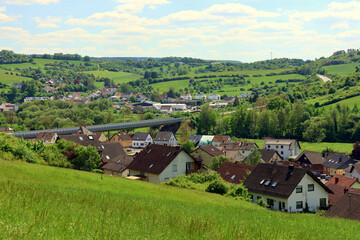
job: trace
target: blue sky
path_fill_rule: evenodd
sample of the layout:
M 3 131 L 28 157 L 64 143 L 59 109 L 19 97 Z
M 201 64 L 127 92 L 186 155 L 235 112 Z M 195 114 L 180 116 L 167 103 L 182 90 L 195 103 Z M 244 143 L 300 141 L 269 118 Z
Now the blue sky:
M 293 58 L 312 59 L 330 55 L 337 50 L 360 47 L 360 1 L 290 0 L 230 0 L 224 1 L 210 0 L 78 0 L 0 0 L 0 49 L 9 49 L 19 53 L 78 53 L 82 55 L 115 57 L 116 56 L 148 56 L 153 57 L 184 56 L 208 59 L 236 60 L 247 62 L 269 59 L 272 52 L 274 58 L 288 57 Z

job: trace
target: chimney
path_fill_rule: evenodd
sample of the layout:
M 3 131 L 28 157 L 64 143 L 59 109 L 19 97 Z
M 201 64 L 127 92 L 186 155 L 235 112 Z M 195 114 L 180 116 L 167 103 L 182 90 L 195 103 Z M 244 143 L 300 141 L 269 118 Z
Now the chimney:
M 323 159 L 325 157 L 325 153 L 323 151 L 322 156 Z
M 336 176 L 335 179 L 335 184 L 338 184 L 339 182 L 339 177 Z
M 288 166 L 288 170 L 289 174 L 292 174 L 294 170 L 294 167 L 292 163 Z
M 345 194 L 349 191 L 348 190 L 345 186 L 344 190 L 344 194 Z

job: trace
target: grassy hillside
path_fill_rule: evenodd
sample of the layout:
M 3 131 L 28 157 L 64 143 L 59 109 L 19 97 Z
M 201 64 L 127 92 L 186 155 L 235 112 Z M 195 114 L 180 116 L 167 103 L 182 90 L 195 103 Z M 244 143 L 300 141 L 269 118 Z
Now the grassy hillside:
M 91 74 L 92 74 L 97 77 L 104 78 L 108 78 L 114 80 L 115 83 L 118 84 L 125 83 L 131 81 L 136 80 L 142 77 L 142 76 L 135 74 L 123 72 L 113 72 L 105 70 L 103 71 L 88 71 L 84 73 Z
M 360 100 L 360 96 L 355 96 L 357 97 L 354 97 L 340 101 L 336 103 L 324 106 L 324 109 L 330 109 L 336 107 L 337 104 L 343 104 L 349 106 L 351 110 L 353 108 L 355 104 L 358 104 L 359 108 Z
M 82 63 L 84 63 L 83 61 L 67 60 L 46 59 L 39 59 L 35 58 L 33 62 L 34 63 L 26 63 L 8 64 L 0 64 L 0 67 L 2 67 L 15 70 L 16 69 L 23 69 L 31 67 L 32 68 L 39 68 L 42 70 L 44 70 L 46 64 L 57 62 L 61 62 L 66 61 L 70 63 L 70 64 L 79 65 Z
M 30 78 L 18 76 L 16 76 L 16 72 L 12 72 L 14 74 L 12 75 L 11 76 L 11 72 L 6 70 L 0 69 L 0 82 L 4 84 L 11 85 L 14 83 L 18 83 L 23 81 L 24 80 L 30 80 Z M 7 72 L 8 74 L 5 73 Z
M 328 219 L 318 216 L 307 214 L 291 214 L 269 211 L 250 203 L 202 192 L 186 190 L 160 185 L 126 180 L 115 177 L 103 176 L 91 173 L 29 164 L 21 162 L 9 162 L 0 160 L 0 184 L 0 239 L 326 239 L 349 239 L 355 237 L 360 226 L 359 222 L 340 219 Z
M 359 63 L 354 62 L 346 64 L 332 65 L 323 67 L 328 73 L 333 74 L 337 74 L 343 76 L 345 76 L 352 72 L 355 72 L 355 67 L 360 65 L 360 63 Z

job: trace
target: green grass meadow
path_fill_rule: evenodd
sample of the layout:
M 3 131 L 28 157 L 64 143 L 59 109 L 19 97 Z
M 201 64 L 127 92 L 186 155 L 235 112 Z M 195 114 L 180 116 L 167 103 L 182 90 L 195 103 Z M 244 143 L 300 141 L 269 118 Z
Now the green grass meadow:
M 346 64 L 332 65 L 323 67 L 325 70 L 331 74 L 337 74 L 343 76 L 345 76 L 352 72 L 355 72 L 357 66 L 360 66 L 360 63 L 350 63 Z
M 0 69 L 0 81 L 1 83 L 6 84 L 10 86 L 14 83 L 19 83 L 23 81 L 24 80 L 30 80 L 30 78 L 20 76 L 16 76 L 16 73 L 18 72 L 13 72 L 12 71 L 13 75 L 9 74 L 11 73 L 11 71 L 7 71 L 2 69 Z M 5 73 L 8 72 L 8 74 Z
M 15 161 L 0 161 L 1 172 L 0 177 L 0 239 L 326 239 L 352 239 L 357 236 L 360 223 L 356 221 L 337 219 L 330 219 L 310 214 L 289 214 L 267 210 L 250 203 L 213 194 L 136 181 L 79 171 L 36 165 Z
M 91 74 L 92 74 L 97 77 L 104 78 L 108 78 L 114 80 L 115 84 L 119 84 L 124 83 L 131 81 L 133 81 L 141 78 L 142 76 L 136 74 L 124 72 L 114 72 L 105 70 L 103 71 L 87 71 L 84 73 Z

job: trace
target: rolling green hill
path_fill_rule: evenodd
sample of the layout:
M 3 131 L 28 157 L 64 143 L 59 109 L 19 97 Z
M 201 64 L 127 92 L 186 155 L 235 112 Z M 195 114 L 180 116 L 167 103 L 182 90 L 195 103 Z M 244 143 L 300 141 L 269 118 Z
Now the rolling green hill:
M 360 226 L 360 222 L 341 219 L 329 219 L 309 214 L 292 214 L 270 211 L 250 203 L 213 194 L 176 188 L 162 185 L 126 180 L 121 178 L 105 176 L 86 172 L 29 164 L 22 162 L 0 161 L 0 230 L 0 239 L 326 239 L 352 239 L 358 234 L 357 230 Z
M 332 65 L 323 67 L 328 73 L 333 74 L 337 74 L 341 76 L 345 76 L 349 74 L 350 73 L 355 72 L 355 67 L 359 66 L 360 64 L 360 63 L 355 62 L 346 64 Z
M 16 76 L 16 73 L 18 72 L 5 71 L 7 70 L 0 69 L 0 82 L 4 84 L 11 85 L 14 83 L 18 83 L 23 81 L 24 80 L 30 80 L 30 78 L 20 76 Z M 13 73 L 13 75 L 10 74 Z M 7 73 L 9 74 L 6 74 Z

